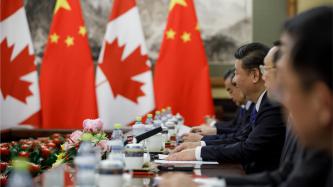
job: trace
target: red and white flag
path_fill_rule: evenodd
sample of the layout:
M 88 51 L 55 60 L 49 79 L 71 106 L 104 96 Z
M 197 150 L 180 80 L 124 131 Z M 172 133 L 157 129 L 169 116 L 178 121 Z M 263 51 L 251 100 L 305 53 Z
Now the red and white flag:
M 112 128 L 114 123 L 128 124 L 135 120 L 136 116 L 141 116 L 147 114 L 155 108 L 152 79 L 151 64 L 148 58 L 141 24 L 138 9 L 134 0 L 115 0 L 104 39 L 97 69 L 96 86 L 97 98 L 99 117 L 104 121 L 106 129 Z
M 36 68 L 35 59 L 32 42 L 28 25 L 25 11 L 22 0 L 0 0 L 1 10 L 0 22 L 1 62 L 0 66 L 1 72 L 1 86 L 0 109 L 1 117 L 0 121 L 2 129 L 13 127 L 20 125 L 31 125 L 39 128 L 40 114 L 40 101 L 38 85 L 38 80 Z

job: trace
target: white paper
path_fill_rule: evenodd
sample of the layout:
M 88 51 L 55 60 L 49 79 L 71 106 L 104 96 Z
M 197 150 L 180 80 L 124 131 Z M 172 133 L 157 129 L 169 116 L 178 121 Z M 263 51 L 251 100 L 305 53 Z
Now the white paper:
M 218 162 L 201 161 L 174 161 L 160 160 L 156 160 L 153 162 L 161 164 L 194 164 L 198 165 L 207 164 L 216 164 L 217 166 Z
M 226 185 L 226 183 L 224 179 L 212 178 L 196 178 L 192 180 L 194 181 L 194 182 L 198 184 L 199 184 L 200 187 L 225 187 Z
M 168 155 L 160 154 L 158 154 L 158 155 L 160 160 L 166 160 L 164 159 L 168 157 Z
M 200 187 L 226 187 L 226 183 L 224 179 L 210 178 L 195 178 L 194 177 L 193 182 L 197 183 Z M 162 178 L 158 176 L 154 178 L 154 181 L 157 183 L 155 184 L 159 184 L 159 183 Z

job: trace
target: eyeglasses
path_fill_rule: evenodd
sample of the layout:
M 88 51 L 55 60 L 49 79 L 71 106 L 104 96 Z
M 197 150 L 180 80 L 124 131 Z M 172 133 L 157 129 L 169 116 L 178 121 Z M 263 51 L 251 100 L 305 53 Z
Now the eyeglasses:
M 260 65 L 259 67 L 261 74 L 267 73 L 265 72 L 268 71 L 270 69 L 275 69 L 275 67 L 274 66 L 270 66 Z

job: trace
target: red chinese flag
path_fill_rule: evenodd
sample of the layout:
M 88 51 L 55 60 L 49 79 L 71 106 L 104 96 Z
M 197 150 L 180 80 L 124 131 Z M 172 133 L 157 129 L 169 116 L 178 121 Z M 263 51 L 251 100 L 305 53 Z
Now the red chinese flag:
M 88 44 L 87 35 L 82 16 L 79 0 L 57 0 L 55 7 L 53 19 L 45 52 L 41 68 L 40 82 L 41 96 L 42 114 L 43 128 L 59 128 L 63 129 L 76 128 L 82 128 L 82 123 L 85 118 L 97 118 L 97 110 L 94 83 L 94 70 L 92 58 Z
M 158 60 L 155 67 L 154 84 L 157 108 L 162 108 L 167 106 L 171 106 L 174 112 L 178 112 L 184 116 L 186 125 L 192 126 L 202 124 L 206 115 L 213 115 L 213 108 L 207 60 L 203 44 L 201 39 L 194 7 L 192 0 L 171 0 L 170 4 L 168 20 Z

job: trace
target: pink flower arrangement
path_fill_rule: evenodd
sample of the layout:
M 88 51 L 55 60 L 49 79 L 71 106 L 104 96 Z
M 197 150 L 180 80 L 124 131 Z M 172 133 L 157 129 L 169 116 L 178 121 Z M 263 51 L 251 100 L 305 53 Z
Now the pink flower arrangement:
M 80 139 L 83 133 L 82 131 L 77 130 L 75 131 L 70 135 L 69 139 L 68 139 L 70 143 L 76 144 L 80 142 Z
M 85 131 L 95 133 L 96 133 L 102 130 L 103 126 L 103 122 L 98 118 L 99 119 L 87 119 L 83 121 L 84 132 Z
M 81 141 L 89 141 L 94 145 L 99 148 L 100 148 L 102 157 L 109 150 L 108 147 L 108 139 L 106 134 L 104 133 L 103 128 L 103 122 L 99 119 L 87 119 L 83 121 L 83 130 L 77 130 L 72 133 L 67 139 L 63 145 L 62 143 L 62 152 L 58 155 L 57 164 L 65 162 L 72 161 L 80 145 Z M 63 159 L 66 158 L 68 159 Z

